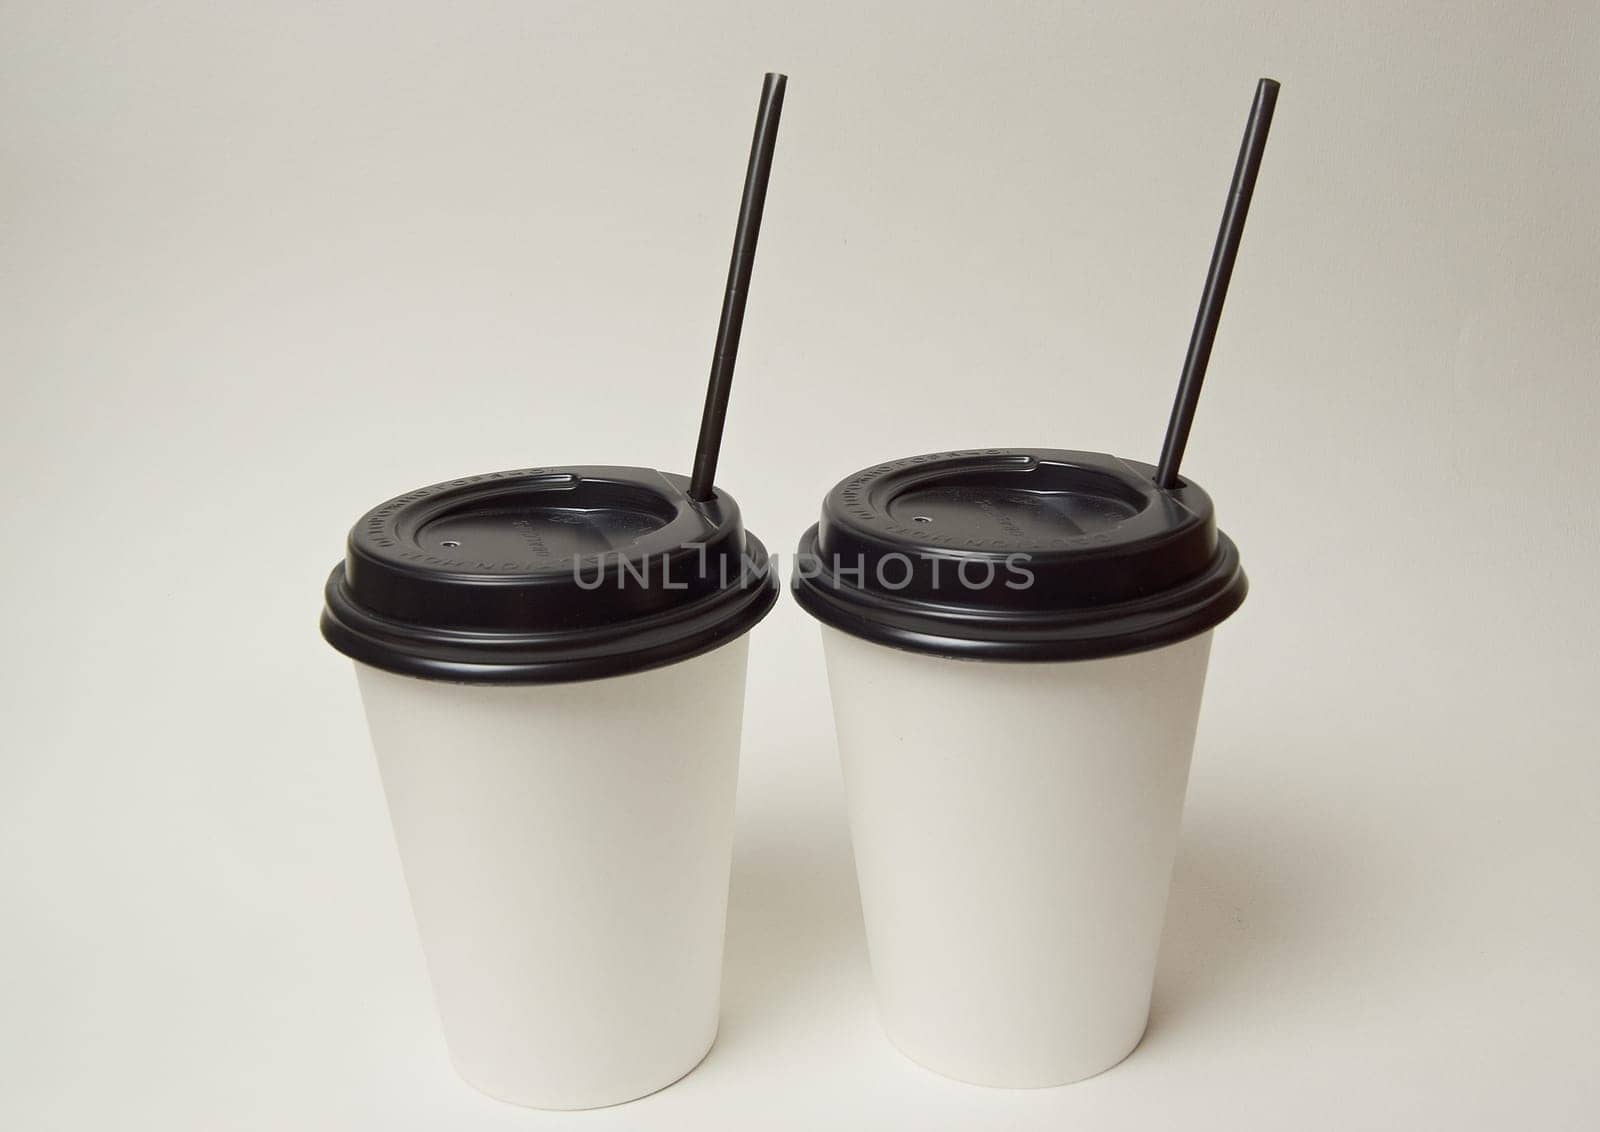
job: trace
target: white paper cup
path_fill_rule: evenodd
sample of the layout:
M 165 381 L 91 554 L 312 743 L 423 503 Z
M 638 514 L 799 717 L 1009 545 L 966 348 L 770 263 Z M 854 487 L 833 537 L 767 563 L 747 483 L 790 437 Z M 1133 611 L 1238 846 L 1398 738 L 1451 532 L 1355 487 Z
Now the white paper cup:
M 819 522 L 800 538 L 795 599 L 822 624 L 867 936 L 878 1000 L 889 1038 L 914 1061 L 958 1080 L 1004 1088 L 1068 1084 L 1112 1067 L 1136 1048 L 1147 1023 L 1156 960 L 1213 629 L 1240 607 L 1249 588 L 1235 546 L 1216 526 L 1211 500 L 1192 480 L 1159 487 L 1156 467 L 1101 453 L 1048 449 L 982 449 L 917 456 L 877 465 L 846 478 L 825 496 Z
M 585 466 L 517 470 L 466 477 L 407 492 L 373 508 L 356 523 L 324 590 L 322 634 L 355 663 L 385 792 L 450 1054 L 462 1077 L 493 1097 L 540 1108 L 569 1109 L 613 1105 L 659 1090 L 693 1069 L 715 1039 L 748 633 L 777 601 L 777 582 L 761 542 L 744 529 L 735 500 L 719 489 L 708 499 L 690 499 L 687 478 L 640 467 Z
M 1209 632 L 1172 645 L 1126 656 L 1059 663 L 1005 663 L 939 658 L 875 644 L 822 626 L 875 990 L 886 1032 L 907 1057 L 941 1074 L 975 1084 L 1021 1088 L 1062 1085 L 1104 1071 L 1131 1053 L 1144 1032 L 1210 643 Z
M 467 1081 L 492 1097 L 543 1109 L 579 1109 L 618 1104 L 659 1090 L 691 1071 L 709 1051 L 716 1033 L 748 636 L 679 663 L 621 676 L 575 683 L 507 686 L 458 684 L 399 675 L 357 663 L 357 673 L 400 854 L 452 1062 Z

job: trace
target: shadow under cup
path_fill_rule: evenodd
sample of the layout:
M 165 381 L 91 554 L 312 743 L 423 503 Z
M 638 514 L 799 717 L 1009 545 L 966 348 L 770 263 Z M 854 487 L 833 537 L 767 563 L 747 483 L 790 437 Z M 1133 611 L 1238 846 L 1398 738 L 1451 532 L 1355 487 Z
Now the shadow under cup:
M 1005 1087 L 1062 1085 L 1108 1069 L 1134 1049 L 1144 1031 L 1213 628 L 1241 604 L 1247 586 L 1233 546 L 1215 527 L 1211 500 L 1192 483 L 1161 491 L 1149 466 L 1095 453 L 1008 449 L 937 454 L 879 465 L 844 480 L 826 496 L 821 521 L 802 538 L 793 582 L 798 601 L 821 622 L 875 989 L 886 1031 L 902 1052 L 930 1069 L 966 1082 Z
M 452 1061 L 467 1081 L 498 1099 L 551 1110 L 602 1107 L 655 1092 L 692 1070 L 716 1036 L 748 635 L 776 600 L 776 580 L 760 542 L 746 533 L 731 497 L 690 500 L 685 478 L 639 468 L 526 469 L 450 481 L 389 500 L 358 521 L 326 588 L 323 633 L 354 661 L 408 888 Z

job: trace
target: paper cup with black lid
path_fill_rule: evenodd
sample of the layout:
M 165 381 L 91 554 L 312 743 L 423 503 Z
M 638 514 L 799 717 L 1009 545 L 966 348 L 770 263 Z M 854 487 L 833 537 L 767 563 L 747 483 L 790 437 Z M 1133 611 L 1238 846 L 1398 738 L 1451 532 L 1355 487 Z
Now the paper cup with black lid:
M 1211 498 L 1176 473 L 1205 363 L 1188 364 L 1160 467 L 1092 452 L 1032 448 L 957 451 L 890 461 L 847 478 L 826 494 L 819 523 L 801 538 L 792 584 L 800 605 L 820 620 L 876 997 L 887 1035 L 913 1061 L 958 1080 L 1004 1088 L 1066 1084 L 1104 1071 L 1132 1051 L 1144 1033 L 1213 629 L 1240 607 L 1248 588 L 1235 545 L 1217 528 Z M 1259 94 L 1250 134 L 1257 151 L 1247 170 L 1252 184 L 1266 125 Z M 1201 320 L 1213 334 L 1222 287 L 1210 287 Z
M 679 1079 L 703 1060 L 717 1032 L 724 932 L 749 631 L 774 606 L 778 586 L 762 543 L 745 528 L 736 501 L 712 482 L 784 86 L 782 76 L 767 76 L 693 478 L 637 467 L 597 466 L 533 468 L 464 477 L 403 494 L 367 512 L 350 532 L 346 556 L 327 580 L 322 628 L 328 643 L 352 658 L 451 1060 L 464 1079 L 493 1097 L 543 1109 L 592 1108 L 642 1097 Z

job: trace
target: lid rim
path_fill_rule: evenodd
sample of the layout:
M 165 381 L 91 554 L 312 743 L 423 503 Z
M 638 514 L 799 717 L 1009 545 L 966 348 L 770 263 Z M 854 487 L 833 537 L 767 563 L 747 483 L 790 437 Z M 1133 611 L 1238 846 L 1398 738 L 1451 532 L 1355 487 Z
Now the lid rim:
M 1091 660 L 1147 651 L 1173 644 L 1210 630 L 1236 612 L 1248 595 L 1248 581 L 1232 542 L 1219 532 L 1218 571 L 1205 579 L 1203 600 L 1183 603 L 1164 617 L 1160 608 L 1137 611 L 1135 602 L 1103 607 L 1105 617 L 1093 617 L 1094 610 L 1070 610 L 1065 617 L 989 618 L 979 629 L 972 618 L 959 618 L 933 610 L 871 606 L 796 572 L 790 587 L 799 606 L 821 623 L 858 638 L 897 649 L 955 659 L 1031 662 Z M 815 528 L 802 537 L 799 554 L 803 559 Z
M 643 625 L 622 622 L 598 640 L 593 629 L 555 634 L 505 634 L 411 626 L 366 614 L 343 592 L 343 562 L 330 573 L 320 628 L 326 643 L 350 659 L 397 674 L 456 683 L 511 684 L 563 683 L 625 675 L 690 659 L 748 632 L 771 612 L 777 601 L 779 589 L 777 574 L 769 569 L 759 582 L 726 591 L 684 614 Z M 754 536 L 746 534 L 753 549 L 765 563 L 765 550 Z

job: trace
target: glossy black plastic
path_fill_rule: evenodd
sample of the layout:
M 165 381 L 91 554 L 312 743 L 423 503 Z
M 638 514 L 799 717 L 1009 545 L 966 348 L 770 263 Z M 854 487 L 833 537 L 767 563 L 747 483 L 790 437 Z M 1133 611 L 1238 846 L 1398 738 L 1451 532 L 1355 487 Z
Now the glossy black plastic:
M 688 498 L 686 477 L 640 468 L 592 466 L 514 470 L 448 481 L 402 495 L 368 512 L 349 533 L 346 560 L 334 568 L 326 587 L 322 634 L 340 652 L 376 667 L 416 676 L 471 683 L 545 683 L 620 675 L 688 658 L 737 637 L 766 615 L 776 599 L 777 580 L 762 543 L 744 530 L 735 500 L 720 490 L 704 503 Z
M 943 656 L 1001 660 L 1071 660 L 1117 655 L 1173 643 L 1211 628 L 1239 607 L 1248 588 L 1234 545 L 1216 529 L 1211 499 L 1187 480 L 1167 492 L 1155 486 L 1153 466 L 1097 453 L 1044 449 L 986 449 L 912 457 L 869 468 L 837 484 L 824 499 L 821 521 L 801 538 L 792 587 L 800 604 L 825 624 L 878 643 Z

